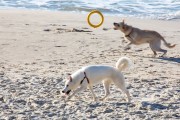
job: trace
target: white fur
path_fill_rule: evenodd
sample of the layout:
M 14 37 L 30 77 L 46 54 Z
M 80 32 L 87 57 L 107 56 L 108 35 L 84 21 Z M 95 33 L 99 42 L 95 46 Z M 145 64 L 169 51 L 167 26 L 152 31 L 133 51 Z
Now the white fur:
M 62 92 L 65 93 L 70 90 L 75 90 L 73 94 L 72 94 L 67 98 L 69 99 L 77 93 L 89 87 L 90 90 L 93 96 L 93 99 L 96 100 L 98 100 L 97 99 L 93 91 L 92 86 L 97 84 L 101 82 L 103 82 L 104 87 L 105 91 L 105 96 L 100 100 L 104 100 L 110 93 L 109 88 L 111 83 L 113 83 L 119 88 L 126 94 L 128 98 L 128 102 L 130 102 L 130 98 L 129 91 L 126 89 L 125 84 L 124 77 L 121 71 L 129 67 L 131 62 L 129 58 L 125 57 L 121 57 L 116 64 L 116 67 L 109 66 L 103 65 L 96 65 L 84 67 L 80 69 L 71 75 L 72 81 L 71 80 L 67 80 L 66 84 L 65 82 L 65 87 Z M 84 72 L 86 73 L 87 78 L 84 79 L 84 80 L 83 79 L 85 76 Z M 82 80 L 84 81 L 82 83 L 83 84 L 80 84 Z M 87 77 L 89 80 L 89 84 L 88 82 Z

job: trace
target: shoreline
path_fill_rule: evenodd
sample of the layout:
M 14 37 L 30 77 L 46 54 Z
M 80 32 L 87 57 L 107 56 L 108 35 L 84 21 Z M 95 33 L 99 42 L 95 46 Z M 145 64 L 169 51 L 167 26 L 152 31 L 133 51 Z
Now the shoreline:
M 18 8 L 8 7 L 6 8 L 0 8 L 0 10 L 8 10 L 23 11 L 39 11 L 44 12 L 42 11 L 51 12 L 57 12 L 71 14 L 76 14 L 87 15 L 91 12 L 89 11 L 90 12 L 80 11 L 82 12 L 78 11 L 79 12 L 75 11 L 60 11 L 56 10 L 42 9 L 34 9 L 22 8 Z M 112 14 L 109 14 L 105 13 L 105 14 L 102 12 L 104 16 L 109 17 L 118 17 L 132 19 L 148 20 L 152 20 L 163 21 L 180 21 L 180 19 L 172 18 L 174 19 L 158 19 L 154 18 L 142 17 L 143 16 L 139 17 L 137 17 L 131 16 L 133 17 L 129 16 L 115 14 L 114 16 L 112 12 Z

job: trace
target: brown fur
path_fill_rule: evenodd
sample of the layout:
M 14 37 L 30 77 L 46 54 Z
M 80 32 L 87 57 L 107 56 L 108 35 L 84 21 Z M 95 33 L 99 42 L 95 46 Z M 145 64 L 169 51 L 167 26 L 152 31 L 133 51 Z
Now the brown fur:
M 132 44 L 139 45 L 145 43 L 149 43 L 149 45 L 154 54 L 154 58 L 157 54 L 156 52 L 163 52 L 163 53 L 162 57 L 163 56 L 167 53 L 167 50 L 165 50 L 160 47 L 161 45 L 161 40 L 163 41 L 166 47 L 170 48 L 174 48 L 176 45 L 177 44 L 171 45 L 171 44 L 166 42 L 165 40 L 158 32 L 150 30 L 141 30 L 141 29 L 130 26 L 124 23 L 124 19 L 122 22 L 118 23 L 114 23 L 114 30 L 119 30 L 124 33 L 125 36 L 124 37 L 131 42 L 125 47 L 125 50 L 130 49 L 130 45 Z

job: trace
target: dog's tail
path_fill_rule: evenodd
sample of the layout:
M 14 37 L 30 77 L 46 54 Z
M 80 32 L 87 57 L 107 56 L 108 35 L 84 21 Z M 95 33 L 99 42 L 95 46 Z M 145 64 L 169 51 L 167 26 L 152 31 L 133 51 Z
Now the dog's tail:
M 174 48 L 176 45 L 177 44 L 171 45 L 169 42 L 168 44 L 164 38 L 162 38 L 162 40 L 164 43 L 166 47 L 170 48 Z
M 128 68 L 132 65 L 132 63 L 130 59 L 126 57 L 122 57 L 117 61 L 116 66 L 116 68 L 121 71 L 122 71 Z

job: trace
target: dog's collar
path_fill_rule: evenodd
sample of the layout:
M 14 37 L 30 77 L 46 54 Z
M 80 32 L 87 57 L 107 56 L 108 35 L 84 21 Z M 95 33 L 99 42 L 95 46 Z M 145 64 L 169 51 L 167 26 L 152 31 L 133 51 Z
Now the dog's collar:
M 130 37 L 131 32 L 132 34 L 133 29 L 132 27 L 131 31 L 126 35 L 125 33 L 125 37 Z
M 83 79 L 81 80 L 80 84 L 82 84 L 85 78 L 87 80 L 88 84 L 90 83 L 88 78 L 85 72 L 84 71 L 84 75 L 85 75 Z

